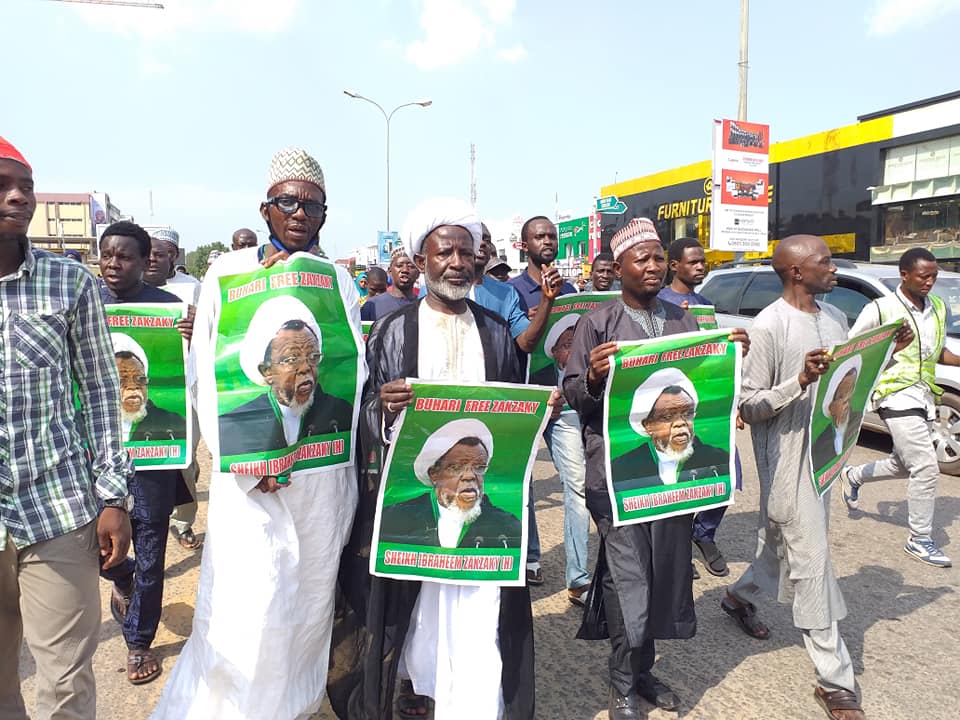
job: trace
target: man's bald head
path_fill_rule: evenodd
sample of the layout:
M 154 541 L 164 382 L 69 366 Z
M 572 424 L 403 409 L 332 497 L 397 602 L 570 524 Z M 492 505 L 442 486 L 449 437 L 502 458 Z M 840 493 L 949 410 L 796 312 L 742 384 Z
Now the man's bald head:
M 232 236 L 232 250 L 237 250 L 249 247 L 255 247 L 257 244 L 257 237 L 254 231 L 247 228 L 241 228 L 234 232 Z
M 827 246 L 821 238 L 811 235 L 799 234 L 790 236 L 780 241 L 774 251 L 772 258 L 772 265 L 775 271 L 783 280 L 790 267 L 801 264 L 804 259 L 820 251 L 830 254 Z
M 821 238 L 810 235 L 792 235 L 781 241 L 774 252 L 772 261 L 774 269 L 780 278 L 786 294 L 800 292 L 803 296 L 812 296 L 830 292 L 837 286 L 836 269 L 829 248 Z

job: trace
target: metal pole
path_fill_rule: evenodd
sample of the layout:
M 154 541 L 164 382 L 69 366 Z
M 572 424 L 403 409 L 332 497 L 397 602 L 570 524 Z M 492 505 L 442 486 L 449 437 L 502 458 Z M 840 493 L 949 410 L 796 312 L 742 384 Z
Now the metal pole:
M 386 121 L 386 231 L 390 233 L 390 118 L 388 117 Z
M 738 120 L 747 121 L 747 95 L 748 73 L 748 37 L 749 15 L 749 0 L 741 0 L 740 27 L 739 76 Z

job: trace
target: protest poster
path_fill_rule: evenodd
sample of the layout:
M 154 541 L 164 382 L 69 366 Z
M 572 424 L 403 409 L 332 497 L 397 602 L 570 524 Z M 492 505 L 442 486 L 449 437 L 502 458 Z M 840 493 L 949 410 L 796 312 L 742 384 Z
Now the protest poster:
M 719 328 L 717 320 L 714 306 L 710 305 L 690 305 L 687 309 L 696 320 L 700 330 L 714 330 Z
M 335 266 L 327 260 L 306 254 L 296 254 L 290 260 L 251 272 L 219 277 L 221 310 L 215 346 L 215 371 L 219 425 L 219 456 L 214 462 L 219 471 L 285 478 L 301 469 L 347 466 L 353 463 L 356 421 L 361 390 L 362 339 L 350 321 L 342 301 Z
M 529 355 L 527 366 L 527 382 L 551 386 L 561 386 L 563 372 L 571 350 L 574 331 L 579 317 L 588 311 L 614 298 L 619 297 L 620 292 L 594 292 L 564 295 L 556 298 L 543 334 L 535 349 Z M 563 408 L 563 412 L 574 412 L 566 403 Z
M 455 384 L 407 379 L 414 391 L 414 401 L 399 415 L 384 466 L 375 519 L 369 572 L 378 576 L 470 585 L 524 586 L 525 580 L 528 483 L 539 439 L 549 419 L 552 388 L 504 383 Z
M 727 330 L 678 334 L 649 340 L 621 343 L 612 360 L 604 398 L 604 428 L 606 439 L 606 474 L 615 525 L 625 525 L 699 511 L 733 503 L 735 438 L 735 417 L 739 399 L 741 344 L 729 342 Z
M 881 373 L 890 360 L 895 343 L 895 335 L 903 321 L 897 320 L 829 348 L 833 359 L 828 369 L 818 380 L 813 405 L 808 436 L 810 445 L 809 453 L 815 490 L 820 495 L 826 492 L 838 476 L 857 442 L 865 409 L 869 404 L 871 395 Z
M 361 321 L 361 325 L 362 337 L 364 343 L 366 342 L 370 332 L 370 330 L 375 321 Z
M 176 328 L 176 322 L 187 315 L 187 305 L 176 303 L 123 303 L 104 306 L 120 380 L 122 429 L 125 445 L 133 460 L 137 470 L 166 469 L 184 469 L 192 463 L 193 432 L 185 381 L 185 362 L 188 344 Z

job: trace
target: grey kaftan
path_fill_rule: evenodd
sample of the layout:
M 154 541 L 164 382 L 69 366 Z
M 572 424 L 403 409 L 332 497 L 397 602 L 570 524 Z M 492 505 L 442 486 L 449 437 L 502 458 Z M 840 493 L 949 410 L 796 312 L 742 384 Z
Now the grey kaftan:
M 757 557 L 731 589 L 740 599 L 754 601 L 761 591 L 793 605 L 794 626 L 803 629 L 823 629 L 846 616 L 846 608 L 830 559 L 828 537 L 829 492 L 818 498 L 813 486 L 808 454 L 808 435 L 815 385 L 801 389 L 798 379 L 807 352 L 847 340 L 847 318 L 833 306 L 822 304 L 818 313 L 804 313 L 780 299 L 760 312 L 750 329 L 751 347 L 745 359 L 740 408 L 743 421 L 750 423 L 761 493 Z

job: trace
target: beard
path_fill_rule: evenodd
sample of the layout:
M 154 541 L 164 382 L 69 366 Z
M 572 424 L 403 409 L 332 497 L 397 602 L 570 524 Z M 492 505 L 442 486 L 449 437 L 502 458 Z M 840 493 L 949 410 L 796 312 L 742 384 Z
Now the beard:
M 443 300 L 450 302 L 454 302 L 462 300 L 468 296 L 471 288 L 473 284 L 456 285 L 446 280 L 441 277 L 435 281 L 426 274 L 425 283 L 428 291 Z
M 438 497 L 438 503 L 445 509 L 446 513 L 455 518 L 464 526 L 473 522 L 480 516 L 482 508 L 481 506 L 482 494 L 478 499 L 474 506 L 466 510 L 459 508 L 456 503 L 456 496 L 452 497 L 449 504 L 444 504 L 442 500 Z
M 849 414 L 843 423 L 834 424 L 835 435 L 834 436 L 834 450 L 839 455 L 842 451 L 847 428 L 849 424 Z
M 137 423 L 144 419 L 147 414 L 145 402 L 138 411 L 132 412 L 126 410 L 121 407 L 121 419 L 123 422 L 132 424 Z
M 690 441 L 685 449 L 680 451 L 674 450 L 668 445 L 661 447 L 656 442 L 655 446 L 658 452 L 667 460 L 679 462 L 683 462 L 690 458 L 694 451 L 693 443 Z
M 287 406 L 294 415 L 299 416 L 303 414 L 312 404 L 315 396 L 316 389 L 314 389 L 303 403 L 298 402 L 293 394 L 290 395 L 283 404 Z

